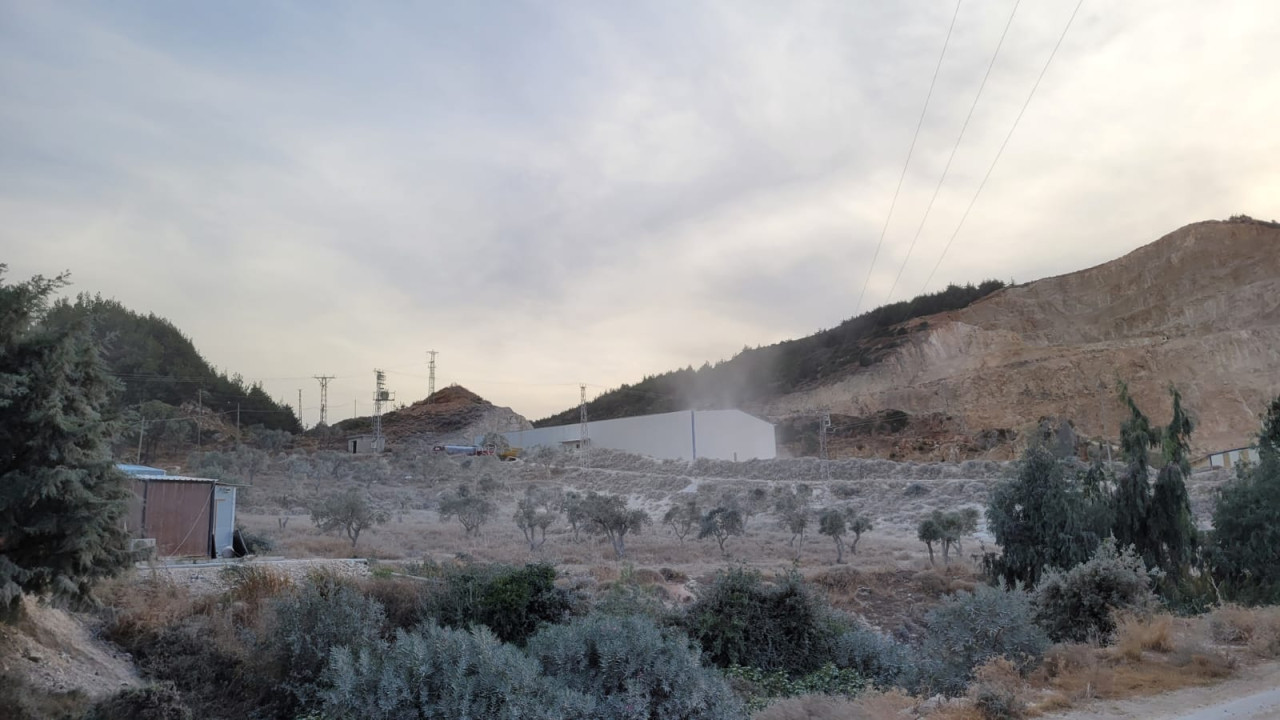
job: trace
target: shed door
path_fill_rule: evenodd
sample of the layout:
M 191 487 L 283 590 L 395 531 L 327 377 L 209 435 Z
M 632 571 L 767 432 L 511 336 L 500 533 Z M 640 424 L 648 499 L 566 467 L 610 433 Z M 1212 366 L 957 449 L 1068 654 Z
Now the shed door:
M 235 525 L 235 487 L 216 486 L 214 490 L 215 508 L 214 538 L 215 546 L 214 550 L 217 556 L 230 556 L 233 543 L 233 537 Z

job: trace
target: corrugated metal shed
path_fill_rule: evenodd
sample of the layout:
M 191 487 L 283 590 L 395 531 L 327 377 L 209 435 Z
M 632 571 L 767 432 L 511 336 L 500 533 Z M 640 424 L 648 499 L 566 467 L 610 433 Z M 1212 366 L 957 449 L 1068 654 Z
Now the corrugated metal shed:
M 129 531 L 137 537 L 155 539 L 157 554 L 161 556 L 216 556 L 231 545 L 235 513 L 235 488 L 213 479 L 162 474 L 156 475 L 144 471 L 156 469 L 139 466 L 119 466 L 134 477 L 133 497 L 127 522 Z M 131 472 L 131 468 L 141 468 L 142 472 Z

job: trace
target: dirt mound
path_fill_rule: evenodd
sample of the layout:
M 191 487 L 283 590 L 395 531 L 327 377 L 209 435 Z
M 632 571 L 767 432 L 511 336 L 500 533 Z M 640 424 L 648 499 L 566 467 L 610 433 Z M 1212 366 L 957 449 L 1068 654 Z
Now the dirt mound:
M 0 625 L 0 673 L 21 677 L 32 689 L 49 694 L 63 694 L 77 691 L 90 698 L 97 698 L 115 693 L 123 688 L 142 685 L 128 656 L 97 639 L 82 617 L 62 610 L 43 606 L 26 598 L 24 618 L 12 625 Z
M 1025 434 L 1043 417 L 1070 418 L 1081 437 L 1115 439 L 1126 413 L 1117 400 L 1116 381 L 1128 381 L 1133 397 L 1156 423 L 1168 422 L 1170 382 L 1178 387 L 1198 422 L 1192 448 L 1200 453 L 1248 445 L 1257 429 L 1261 411 L 1280 388 L 1280 226 L 1247 220 L 1204 222 L 1186 226 L 1117 260 L 1085 270 L 1003 289 L 963 309 L 911 321 L 908 339 L 880 362 L 822 386 L 780 397 L 755 410 L 771 417 L 792 417 L 820 408 L 863 419 L 894 409 L 916 417 L 934 414 L 951 418 L 971 438 L 987 432 Z M 954 443 L 956 457 L 946 457 L 948 443 L 925 442 L 914 448 L 910 442 L 899 444 L 899 459 L 958 459 L 994 456 Z M 947 430 L 923 428 L 923 439 Z
M 384 432 L 391 441 L 418 438 L 428 439 L 452 436 L 469 443 L 471 435 L 492 431 L 505 431 L 531 428 L 528 422 L 509 408 L 498 407 L 471 391 L 459 385 L 452 385 L 406 407 L 386 413 L 383 417 Z

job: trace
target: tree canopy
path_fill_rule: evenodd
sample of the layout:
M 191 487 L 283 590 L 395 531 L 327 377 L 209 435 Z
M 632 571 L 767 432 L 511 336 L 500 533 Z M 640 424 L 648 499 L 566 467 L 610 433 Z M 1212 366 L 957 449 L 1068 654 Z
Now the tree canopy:
M 124 519 L 129 494 L 126 477 L 115 468 L 110 450 L 112 394 L 117 387 L 104 368 L 85 324 L 52 326 L 42 321 L 51 294 L 66 283 L 65 276 L 50 279 L 38 276 L 19 284 L 4 284 L 5 265 L 0 265 L 0 611 L 11 617 L 18 608 L 23 593 L 44 593 L 86 599 L 95 580 L 116 573 L 129 560 Z

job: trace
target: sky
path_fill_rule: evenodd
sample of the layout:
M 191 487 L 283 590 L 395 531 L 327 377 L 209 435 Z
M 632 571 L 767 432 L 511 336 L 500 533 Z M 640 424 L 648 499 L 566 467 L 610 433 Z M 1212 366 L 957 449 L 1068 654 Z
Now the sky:
M 818 331 L 883 303 L 987 277 L 1023 282 L 1104 263 L 1191 222 L 1240 214 L 1280 218 L 1280 61 L 1280 3 L 1272 1 L 1126 0 L 976 0 L 788 2 L 740 0 L 473 2 L 0 2 L 0 257 L 11 281 L 70 270 L 73 292 L 99 293 L 175 322 L 215 366 L 261 383 L 271 395 L 295 406 L 301 388 L 304 424 L 318 420 L 318 374 L 330 375 L 329 422 L 371 411 L 375 367 L 387 370 L 387 386 L 406 404 L 427 395 L 427 350 L 438 350 L 437 388 L 457 382 L 534 420 L 577 404 L 581 383 L 591 397 L 622 383 Z

